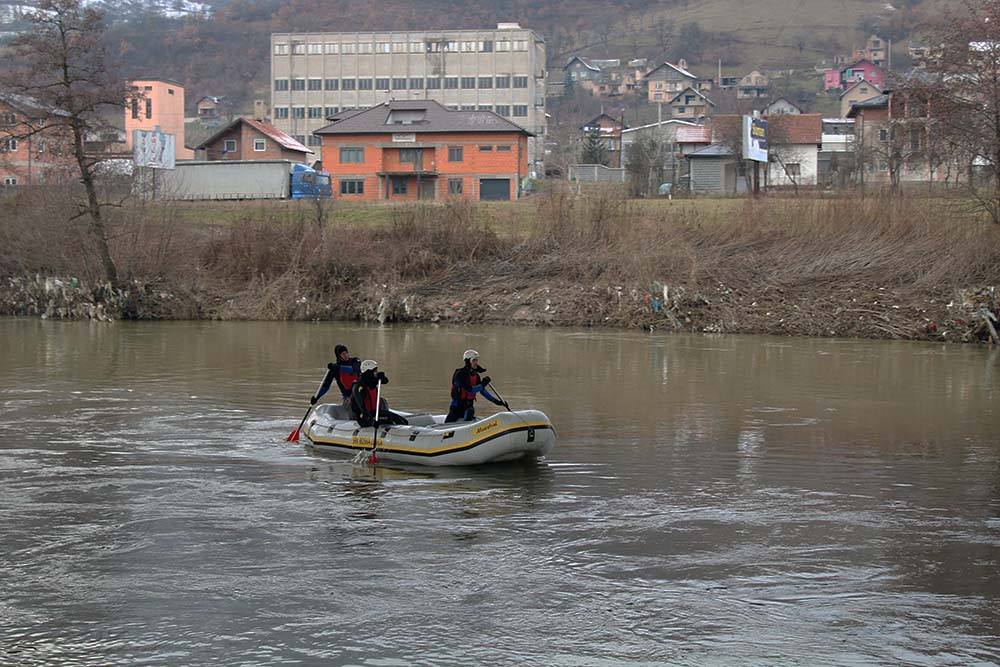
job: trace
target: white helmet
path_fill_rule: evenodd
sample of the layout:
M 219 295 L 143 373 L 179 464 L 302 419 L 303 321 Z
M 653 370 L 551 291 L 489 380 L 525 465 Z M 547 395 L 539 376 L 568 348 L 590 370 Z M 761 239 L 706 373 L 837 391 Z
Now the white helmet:
M 378 368 L 378 362 L 369 359 L 362 362 L 360 367 L 362 374 L 370 370 L 374 370 Z
M 463 360 L 468 361 L 475 359 L 479 359 L 479 353 L 473 349 L 469 349 L 464 352 L 463 356 Z

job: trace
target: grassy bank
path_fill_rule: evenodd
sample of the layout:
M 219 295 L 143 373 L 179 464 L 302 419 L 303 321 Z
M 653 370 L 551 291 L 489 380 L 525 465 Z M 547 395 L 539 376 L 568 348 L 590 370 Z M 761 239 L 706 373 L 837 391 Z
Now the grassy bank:
M 511 203 L 390 206 L 335 205 L 325 210 L 299 202 L 136 204 L 113 210 L 114 252 L 127 288 L 93 293 L 100 280 L 82 221 L 66 225 L 66 207 L 57 197 L 30 195 L 0 202 L 0 275 L 7 277 L 0 309 L 8 313 L 45 312 L 47 295 L 57 291 L 62 307 L 49 315 L 88 316 L 68 305 L 75 300 L 106 303 L 106 311 L 137 318 L 332 319 L 515 323 L 887 338 L 973 339 L 980 303 L 996 308 L 1000 275 L 1000 228 L 982 224 L 953 201 L 929 199 L 716 200 L 630 201 L 605 191 L 579 197 L 562 190 Z M 23 278 L 36 275 L 78 279 L 55 287 Z

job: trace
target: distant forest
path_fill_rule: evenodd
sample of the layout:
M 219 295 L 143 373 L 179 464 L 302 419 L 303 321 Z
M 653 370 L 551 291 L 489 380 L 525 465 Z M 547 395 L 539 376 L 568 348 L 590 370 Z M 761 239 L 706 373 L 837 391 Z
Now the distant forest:
M 129 75 L 172 78 L 185 84 L 190 104 L 203 95 L 228 96 L 236 111 L 249 110 L 253 98 L 268 99 L 269 36 L 272 32 L 442 29 L 492 27 L 498 22 L 518 22 L 545 35 L 550 67 L 560 66 L 575 49 L 599 57 L 687 58 L 692 65 L 707 63 L 710 69 L 717 60 L 756 67 L 777 63 L 801 66 L 852 45 L 843 41 L 843 34 L 859 35 L 878 28 L 884 36 L 899 39 L 919 20 L 920 0 L 910 0 L 880 14 L 866 13 L 873 7 L 893 7 L 885 3 L 842 0 L 831 20 L 824 0 L 803 0 L 794 20 L 788 20 L 785 0 L 704 0 L 574 0 L 406 0 L 229 0 L 208 3 L 214 11 L 209 15 L 174 18 L 142 10 L 140 2 L 103 3 L 109 8 L 111 51 L 119 53 Z M 734 23 L 732 16 L 746 10 L 748 21 Z

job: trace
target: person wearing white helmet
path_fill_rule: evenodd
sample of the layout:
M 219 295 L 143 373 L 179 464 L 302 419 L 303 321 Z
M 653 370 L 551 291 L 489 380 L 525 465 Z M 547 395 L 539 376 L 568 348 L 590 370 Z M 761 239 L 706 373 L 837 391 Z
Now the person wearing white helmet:
M 462 420 L 471 421 L 475 419 L 475 402 L 477 394 L 481 394 L 485 398 L 495 404 L 509 409 L 506 403 L 495 397 L 489 392 L 487 388 L 491 381 L 491 377 L 482 375 L 487 370 L 479 364 L 479 354 L 476 350 L 470 349 L 463 353 L 463 366 L 455 370 L 453 374 L 451 390 L 451 402 L 445 422 L 450 423 Z
M 408 421 L 402 416 L 390 411 L 384 398 L 377 403 L 379 395 L 379 384 L 385 385 L 389 383 L 387 376 L 378 370 L 378 363 L 373 360 L 364 360 L 360 366 L 361 375 L 352 387 L 350 405 L 353 417 L 362 427 L 369 427 L 375 424 L 376 405 L 379 405 L 378 414 L 379 424 L 405 425 Z

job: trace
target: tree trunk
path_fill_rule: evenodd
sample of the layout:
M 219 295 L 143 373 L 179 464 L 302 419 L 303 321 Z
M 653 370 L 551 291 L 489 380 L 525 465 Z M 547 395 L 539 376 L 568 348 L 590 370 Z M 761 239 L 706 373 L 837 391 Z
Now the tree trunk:
M 90 218 L 90 224 L 91 232 L 97 245 L 106 279 L 111 283 L 112 287 L 118 287 L 118 277 L 117 268 L 111 253 L 106 230 L 101 213 L 101 208 L 92 171 L 86 157 L 83 140 L 84 132 L 82 124 L 74 119 L 72 125 L 74 144 L 74 153 L 81 175 L 81 179 L 87 195 L 87 212 Z

